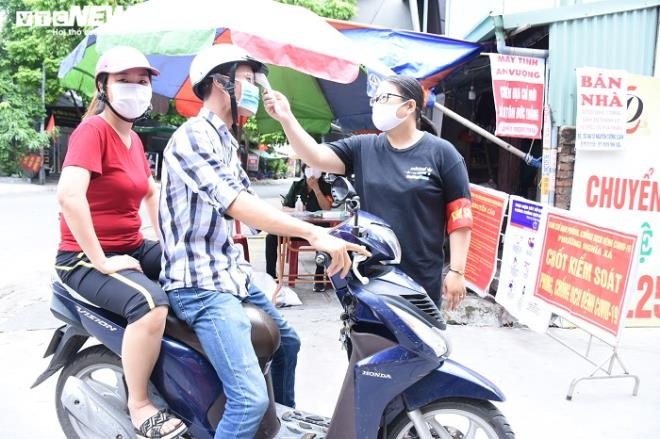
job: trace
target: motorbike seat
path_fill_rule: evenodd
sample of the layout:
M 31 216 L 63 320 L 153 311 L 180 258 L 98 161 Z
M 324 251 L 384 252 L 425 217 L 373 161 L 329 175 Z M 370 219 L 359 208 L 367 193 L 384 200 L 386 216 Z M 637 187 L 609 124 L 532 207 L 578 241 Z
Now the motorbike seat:
M 278 326 L 266 312 L 246 302 L 243 306 L 252 325 L 251 340 L 261 367 L 263 369 L 280 346 L 280 335 Z M 183 321 L 178 319 L 170 309 L 166 320 L 165 335 L 182 342 L 205 357 L 207 357 L 194 331 Z M 100 308 L 87 300 L 73 289 L 63 283 L 55 271 L 52 275 L 52 286 L 54 290 L 65 291 L 75 299 L 95 308 Z M 116 316 L 116 321 L 124 321 L 120 316 Z
M 243 306 L 252 325 L 251 336 L 252 343 L 262 370 L 280 346 L 280 336 L 279 329 L 271 317 L 265 312 L 259 308 L 250 304 L 244 303 Z M 178 319 L 170 309 L 166 323 L 165 334 L 184 343 L 202 355 L 207 357 L 200 342 L 193 329 L 188 326 L 184 321 Z

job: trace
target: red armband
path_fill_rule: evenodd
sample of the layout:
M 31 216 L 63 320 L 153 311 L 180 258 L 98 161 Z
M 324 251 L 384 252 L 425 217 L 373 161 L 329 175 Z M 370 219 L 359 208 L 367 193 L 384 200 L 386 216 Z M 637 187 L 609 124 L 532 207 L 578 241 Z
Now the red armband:
M 471 208 L 471 200 L 466 198 L 460 198 L 449 203 L 446 208 L 447 226 L 447 233 L 449 234 L 460 228 L 467 228 L 471 229 L 473 224 L 473 220 Z

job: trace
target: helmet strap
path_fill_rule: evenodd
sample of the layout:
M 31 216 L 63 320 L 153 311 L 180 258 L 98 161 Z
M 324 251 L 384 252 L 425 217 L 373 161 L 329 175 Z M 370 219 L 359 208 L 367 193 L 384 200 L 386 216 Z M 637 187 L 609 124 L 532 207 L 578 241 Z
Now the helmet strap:
M 231 128 L 232 132 L 237 139 L 239 134 L 238 129 L 238 109 L 237 100 L 235 94 L 235 74 L 238 63 L 234 63 L 230 68 L 226 75 L 230 78 L 227 80 L 223 78 L 212 75 L 212 78 L 216 81 L 221 84 L 230 97 L 230 103 L 232 119 L 232 124 Z
M 235 137 L 238 135 L 238 113 L 237 102 L 235 94 L 235 73 L 239 63 L 235 63 L 230 67 L 229 74 L 229 82 L 231 86 L 230 88 L 227 88 L 230 98 L 230 102 L 232 119 L 232 125 L 231 129 Z

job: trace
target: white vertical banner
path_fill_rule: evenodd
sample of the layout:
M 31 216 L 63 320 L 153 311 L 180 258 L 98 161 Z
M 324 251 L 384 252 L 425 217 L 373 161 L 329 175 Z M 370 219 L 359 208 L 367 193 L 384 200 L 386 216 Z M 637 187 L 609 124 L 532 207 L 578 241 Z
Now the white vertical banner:
M 539 265 L 540 251 L 543 237 L 539 230 L 539 226 L 546 207 L 539 203 L 515 196 L 510 196 L 508 220 L 504 239 L 498 291 L 495 298 L 509 313 L 518 319 L 521 323 L 538 332 L 546 332 L 551 315 L 548 306 L 533 295 Z
M 623 148 L 626 129 L 626 110 L 627 72 L 623 71 L 585 67 L 576 69 L 577 79 L 577 101 L 575 150 L 611 150 Z
M 572 189 L 571 210 L 586 218 L 597 218 L 599 222 L 614 228 L 633 231 L 639 238 L 638 252 L 635 257 L 638 264 L 637 276 L 633 281 L 634 290 L 631 294 L 626 326 L 660 326 L 660 122 L 660 79 L 630 74 L 626 99 L 627 107 L 625 147 L 606 151 L 577 150 Z

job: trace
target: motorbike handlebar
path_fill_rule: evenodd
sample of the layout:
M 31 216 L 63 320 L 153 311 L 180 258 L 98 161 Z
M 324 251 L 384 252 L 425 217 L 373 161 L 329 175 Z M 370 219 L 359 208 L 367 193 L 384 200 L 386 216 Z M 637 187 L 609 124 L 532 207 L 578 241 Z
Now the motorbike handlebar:
M 317 252 L 315 260 L 316 265 L 326 267 L 330 264 L 331 258 L 329 254 L 325 252 Z
M 358 254 L 354 254 L 352 262 L 352 271 L 355 278 L 359 280 L 363 285 L 367 284 L 369 280 L 365 277 L 361 275 L 358 269 L 358 264 L 366 259 L 366 257 Z M 326 268 L 329 266 L 331 259 L 330 255 L 325 252 L 317 252 L 315 260 L 317 266 L 322 266 Z

